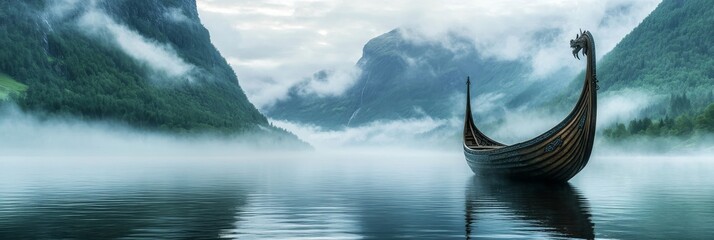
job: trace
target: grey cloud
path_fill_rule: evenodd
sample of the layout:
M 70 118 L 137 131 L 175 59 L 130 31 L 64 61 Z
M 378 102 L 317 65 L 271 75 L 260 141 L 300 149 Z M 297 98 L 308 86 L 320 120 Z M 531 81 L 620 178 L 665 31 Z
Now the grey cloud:
M 582 68 L 582 64 L 573 60 L 568 48 L 568 42 L 580 28 L 590 30 L 598 40 L 599 58 L 613 48 L 615 44 L 653 10 L 660 0 L 633 1 L 629 0 L 545 1 L 455 1 L 416 2 L 406 0 L 384 1 L 353 1 L 305 0 L 253 2 L 238 2 L 226 0 L 199 0 L 198 4 L 202 19 L 212 35 L 214 42 L 226 57 L 236 59 L 232 63 L 250 99 L 259 107 L 270 105 L 276 100 L 285 98 L 289 88 L 322 70 L 337 71 L 352 68 L 361 55 L 362 48 L 369 39 L 396 28 L 412 29 L 412 41 L 445 41 L 445 37 L 455 33 L 471 39 L 475 47 L 488 57 L 503 59 L 525 58 L 531 62 L 534 70 L 531 78 L 540 79 L 563 68 L 578 70 Z M 348 80 L 333 85 L 346 87 L 352 84 Z M 248 63 L 273 63 L 259 67 Z
M 168 19 L 178 23 L 191 23 L 190 19 L 184 14 L 182 9 L 178 8 L 169 8 L 169 10 L 163 15 Z
M 321 71 L 315 74 L 310 78 L 304 79 L 306 80 L 297 85 L 298 93 L 302 95 L 316 95 L 320 97 L 329 96 L 341 95 L 347 88 L 351 87 L 355 79 L 359 78 L 362 72 L 362 68 L 354 66 L 346 69 L 340 69 L 324 71 Z

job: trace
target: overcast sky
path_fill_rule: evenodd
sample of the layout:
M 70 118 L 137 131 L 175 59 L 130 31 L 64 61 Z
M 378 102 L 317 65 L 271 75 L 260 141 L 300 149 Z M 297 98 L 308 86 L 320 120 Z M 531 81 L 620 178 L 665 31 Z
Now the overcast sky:
M 250 99 L 257 107 L 262 108 L 286 97 L 287 90 L 293 85 L 321 70 L 334 71 L 336 77 L 316 91 L 326 94 L 339 94 L 354 81 L 354 65 L 361 56 L 363 46 L 368 40 L 396 28 L 411 29 L 410 39 L 417 41 L 442 41 L 448 32 L 457 32 L 471 39 L 478 50 L 490 57 L 505 59 L 525 58 L 531 60 L 535 70 L 532 74 L 535 78 L 546 75 L 562 67 L 579 66 L 569 53 L 568 44 L 580 28 L 590 30 L 597 39 L 598 58 L 609 51 L 656 7 L 660 0 L 583 0 L 579 1 L 557 0 L 530 1 L 522 0 L 488 1 L 425 1 L 403 0 L 379 1 L 368 0 L 352 1 L 330 0 L 267 0 L 263 1 L 227 0 L 197 0 L 200 17 L 211 34 L 212 41 L 234 69 L 241 85 Z M 547 30 L 557 32 L 557 36 L 534 45 L 530 40 Z

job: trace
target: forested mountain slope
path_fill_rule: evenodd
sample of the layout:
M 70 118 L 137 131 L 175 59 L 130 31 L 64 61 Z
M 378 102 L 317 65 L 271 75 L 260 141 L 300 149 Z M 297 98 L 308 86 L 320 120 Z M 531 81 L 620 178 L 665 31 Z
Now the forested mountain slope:
M 712 33 L 714 22 L 714 2 L 705 0 L 665 0 L 609 53 L 599 62 L 597 71 L 601 95 L 626 89 L 646 92 L 651 96 L 663 96 L 658 99 L 653 97 L 651 105 L 642 112 L 641 116 L 628 122 L 620 123 L 607 129 L 606 135 L 617 138 L 628 135 L 675 136 L 687 136 L 699 131 L 707 132 L 714 128 L 712 114 L 714 107 L 714 47 Z M 575 94 L 568 97 L 574 100 Z
M 53 116 L 67 115 L 89 120 L 108 120 L 121 122 L 143 129 L 177 132 L 214 132 L 231 134 L 251 132 L 269 132 L 281 138 L 297 139 L 286 131 L 272 127 L 264 116 L 249 102 L 241 88 L 234 72 L 212 44 L 208 32 L 201 24 L 194 0 L 168 1 L 125 0 L 117 1 L 88 1 L 8 0 L 0 3 L 0 77 L 25 85 L 26 89 L 7 91 L 24 111 Z

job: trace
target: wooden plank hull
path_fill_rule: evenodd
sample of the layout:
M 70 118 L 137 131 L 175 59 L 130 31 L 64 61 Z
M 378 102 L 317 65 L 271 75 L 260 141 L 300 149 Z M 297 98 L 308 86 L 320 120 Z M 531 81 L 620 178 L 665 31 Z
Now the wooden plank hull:
M 515 178 L 557 181 L 567 181 L 583 169 L 588 162 L 593 146 L 596 122 L 597 100 L 597 80 L 595 75 L 594 42 L 590 33 L 586 31 L 579 40 L 584 42 L 583 52 L 587 52 L 588 60 L 583 89 L 577 104 L 567 117 L 555 127 L 535 138 L 528 141 L 508 146 L 494 141 L 481 132 L 475 125 L 471 114 L 470 97 L 470 90 L 467 90 L 467 106 L 465 119 L 463 145 L 465 157 L 470 168 L 477 174 L 487 174 L 507 176 Z

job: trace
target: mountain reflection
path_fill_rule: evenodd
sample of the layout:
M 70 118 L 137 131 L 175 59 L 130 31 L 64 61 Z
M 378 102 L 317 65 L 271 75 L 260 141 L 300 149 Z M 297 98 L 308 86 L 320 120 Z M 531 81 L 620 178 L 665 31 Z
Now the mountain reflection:
M 231 229 L 236 220 L 235 212 L 246 203 L 241 190 L 231 186 L 216 186 L 190 187 L 171 185 L 142 184 L 138 186 L 122 187 L 113 190 L 77 187 L 60 189 L 40 189 L 36 191 L 5 195 L 0 200 L 0 239 L 105 239 L 128 238 L 155 239 L 163 238 L 188 239 L 218 238 L 223 230 Z M 4 212 L 2 206 L 8 207 Z
M 494 236 L 515 238 L 528 236 L 532 237 L 542 234 L 544 238 L 571 238 L 594 239 L 594 226 L 592 222 L 586 199 L 573 187 L 568 183 L 534 183 L 514 182 L 506 180 L 474 176 L 468 183 L 465 202 L 466 239 Z M 494 219 L 503 219 L 502 223 Z

